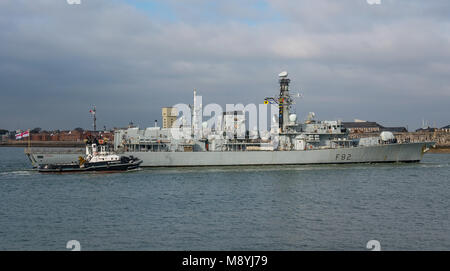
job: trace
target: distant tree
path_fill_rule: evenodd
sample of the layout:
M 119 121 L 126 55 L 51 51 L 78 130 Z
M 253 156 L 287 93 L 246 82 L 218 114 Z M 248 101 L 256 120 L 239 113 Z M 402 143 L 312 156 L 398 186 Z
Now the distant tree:
M 35 133 L 36 134 L 41 132 L 43 130 L 39 127 L 37 127 L 35 128 L 30 131 L 31 133 Z
M 82 133 L 84 132 L 84 129 L 80 127 L 75 128 L 74 130 L 79 132 Z
M 0 129 L 0 135 L 8 134 L 10 132 L 8 130 Z

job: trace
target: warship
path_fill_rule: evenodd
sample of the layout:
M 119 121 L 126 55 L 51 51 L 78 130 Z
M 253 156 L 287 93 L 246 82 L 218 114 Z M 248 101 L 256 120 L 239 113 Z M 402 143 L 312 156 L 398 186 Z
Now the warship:
M 286 71 L 278 75 L 280 88 L 276 96 L 264 98 L 264 104 L 275 108 L 277 112 L 271 116 L 271 126 L 268 132 L 247 129 L 244 110 L 216 113 L 213 127 L 208 127 L 208 122 L 202 122 L 202 107 L 201 100 L 194 89 L 194 104 L 188 107 L 192 109 L 189 114 L 183 114 L 170 128 L 152 127 L 142 129 L 131 127 L 115 130 L 113 146 L 115 152 L 134 157 L 142 161 L 141 167 L 184 167 L 207 166 L 245 166 L 278 165 L 333 164 L 372 163 L 420 162 L 425 152 L 434 142 L 398 142 L 393 133 L 385 131 L 376 136 L 356 139 L 349 138 L 349 133 L 340 120 L 328 121 L 317 120 L 314 113 L 309 113 L 305 121 L 299 122 L 296 114 L 290 112 L 296 98 L 289 90 L 290 80 Z M 30 150 L 26 152 L 33 165 L 56 163 L 69 163 L 77 160 L 79 154 L 76 150 L 72 152 L 36 150 Z

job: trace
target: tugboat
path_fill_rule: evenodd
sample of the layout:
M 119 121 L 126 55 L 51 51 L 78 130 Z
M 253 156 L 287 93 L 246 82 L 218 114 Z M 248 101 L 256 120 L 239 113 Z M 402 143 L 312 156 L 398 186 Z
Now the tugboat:
M 78 159 L 78 163 L 75 162 L 66 164 L 43 164 L 38 167 L 38 171 L 42 173 L 63 173 L 92 172 L 109 172 L 126 171 L 136 169 L 138 169 L 143 160 L 141 160 L 132 156 L 120 156 L 111 152 L 109 152 L 108 147 L 104 140 L 93 139 L 89 139 L 86 143 L 86 153 L 84 157 L 80 156 Z

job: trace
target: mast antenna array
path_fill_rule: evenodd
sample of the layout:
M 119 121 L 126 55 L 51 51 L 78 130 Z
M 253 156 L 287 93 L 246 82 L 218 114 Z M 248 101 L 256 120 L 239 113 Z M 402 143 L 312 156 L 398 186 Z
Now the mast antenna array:
M 289 92 L 289 88 L 290 80 L 288 77 L 288 71 L 284 71 L 278 74 L 280 86 L 280 91 L 278 96 L 274 97 L 266 97 L 264 100 L 264 104 L 278 104 L 279 112 L 279 126 L 280 132 L 285 132 L 286 128 L 285 126 L 288 122 L 289 114 L 289 110 L 291 105 L 295 104 L 294 98 L 301 98 L 301 94 L 291 95 Z

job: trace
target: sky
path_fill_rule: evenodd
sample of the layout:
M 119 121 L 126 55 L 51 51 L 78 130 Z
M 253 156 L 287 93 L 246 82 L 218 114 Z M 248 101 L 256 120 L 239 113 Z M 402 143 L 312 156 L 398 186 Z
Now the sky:
M 0 0 L 0 129 L 29 129 L 40 127 L 47 130 L 77 128 L 92 129 L 91 106 L 95 104 L 97 108 L 97 127 L 125 127 L 131 121 L 141 127 L 153 126 L 155 118 L 161 122 L 161 107 L 184 103 L 191 104 L 194 87 L 203 98 L 203 104 L 216 103 L 225 107 L 226 103 L 261 104 L 265 96 L 274 96 L 279 91 L 277 74 L 285 70 L 289 72 L 292 91 L 304 94 L 293 108 L 302 121 L 309 112 L 315 112 L 317 119 L 350 121 L 357 119 L 376 121 L 386 126 L 406 126 L 411 130 L 420 128 L 424 119 L 432 126 L 442 127 L 450 123 L 450 1 L 446 0 L 339 0 L 223 0 L 81 0 L 79 4 L 69 5 L 67 0 Z

